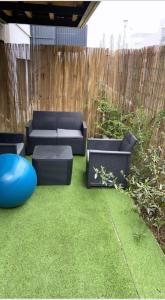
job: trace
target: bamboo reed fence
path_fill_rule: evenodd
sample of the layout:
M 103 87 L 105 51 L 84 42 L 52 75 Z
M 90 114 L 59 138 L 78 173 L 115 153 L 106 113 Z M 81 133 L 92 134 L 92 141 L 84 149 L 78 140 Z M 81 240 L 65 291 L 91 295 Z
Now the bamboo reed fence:
M 64 46 L 40 45 L 31 46 L 27 45 L 1 44 L 0 47 L 0 131 L 23 131 L 26 122 L 31 118 L 33 110 L 68 111 L 82 111 L 88 124 L 88 136 L 95 136 L 97 133 L 96 122 L 99 117 L 97 110 L 96 99 L 99 93 L 100 85 L 104 85 L 107 91 L 110 100 L 125 111 L 131 111 L 136 109 L 139 105 L 143 105 L 146 113 L 146 117 L 151 117 L 157 111 L 161 109 L 165 109 L 165 46 L 144 48 L 139 50 L 119 50 L 113 53 L 111 50 L 102 48 L 88 48 Z M 159 133 L 157 133 L 157 141 L 163 143 L 165 142 L 159 138 Z M 161 130 L 165 131 L 165 126 Z

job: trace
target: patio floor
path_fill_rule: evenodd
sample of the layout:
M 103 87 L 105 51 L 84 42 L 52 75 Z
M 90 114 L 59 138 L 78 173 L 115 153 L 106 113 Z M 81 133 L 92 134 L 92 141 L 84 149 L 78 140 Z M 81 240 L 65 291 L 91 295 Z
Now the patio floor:
M 19 298 L 54 298 L 58 297 L 73 298 L 150 298 L 165 298 L 165 257 L 151 233 L 142 220 L 133 210 L 133 201 L 115 189 L 98 188 L 87 189 L 85 185 L 85 160 L 81 157 L 74 157 L 74 168 L 71 186 L 60 186 L 38 187 L 35 193 L 24 206 L 14 209 L 0 209 L 0 298 Z

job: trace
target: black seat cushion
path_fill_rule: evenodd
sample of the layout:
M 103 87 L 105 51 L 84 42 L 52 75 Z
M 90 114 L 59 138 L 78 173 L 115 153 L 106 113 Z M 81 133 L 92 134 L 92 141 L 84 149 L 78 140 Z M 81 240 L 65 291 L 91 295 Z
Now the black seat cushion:
M 57 137 L 57 131 L 55 130 L 45 130 L 36 129 L 32 130 L 32 131 L 29 136 L 32 137 L 40 137 L 44 138 L 42 137 L 49 138 L 47 137 L 52 138 Z
M 58 137 L 67 138 L 82 138 L 83 136 L 80 130 L 63 129 L 57 129 L 57 135 Z

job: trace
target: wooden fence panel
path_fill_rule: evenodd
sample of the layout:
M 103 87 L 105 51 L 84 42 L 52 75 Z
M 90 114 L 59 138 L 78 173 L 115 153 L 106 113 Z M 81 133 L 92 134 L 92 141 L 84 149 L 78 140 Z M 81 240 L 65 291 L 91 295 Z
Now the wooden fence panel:
M 95 101 L 99 94 L 100 86 L 104 86 L 111 101 L 125 111 L 131 111 L 136 109 L 139 105 L 143 105 L 146 112 L 146 116 L 150 117 L 157 111 L 161 109 L 165 109 L 165 46 L 156 47 L 152 47 L 136 50 L 119 50 L 114 53 L 110 49 L 96 48 L 88 48 L 68 46 L 36 45 L 31 46 L 26 45 L 0 44 L 0 130 L 13 131 L 23 131 L 26 122 L 31 118 L 33 110 L 68 111 L 82 111 L 88 124 L 88 136 L 95 136 L 97 132 L 96 123 L 99 117 Z M 156 138 L 158 142 L 164 143 L 164 139 L 160 138 L 160 133 L 157 133 Z

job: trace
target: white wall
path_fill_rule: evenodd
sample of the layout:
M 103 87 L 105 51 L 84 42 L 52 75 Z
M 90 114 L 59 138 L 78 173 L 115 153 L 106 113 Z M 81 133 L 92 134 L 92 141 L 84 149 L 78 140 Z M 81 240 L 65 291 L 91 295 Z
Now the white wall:
M 5 34 L 4 42 L 7 43 L 25 44 L 30 44 L 30 26 L 28 25 L 9 24 L 5 24 L 4 26 Z

